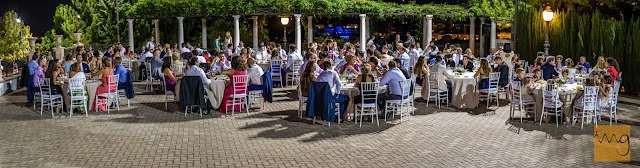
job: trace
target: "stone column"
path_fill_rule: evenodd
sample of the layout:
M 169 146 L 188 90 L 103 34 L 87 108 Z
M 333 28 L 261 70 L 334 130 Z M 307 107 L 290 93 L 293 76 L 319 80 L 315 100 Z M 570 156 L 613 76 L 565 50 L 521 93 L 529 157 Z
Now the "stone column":
M 207 27 L 206 23 L 207 19 L 205 18 L 200 19 L 202 20 L 202 48 L 207 49 Z
M 360 48 L 361 51 L 366 51 L 366 28 L 367 30 L 366 23 L 366 14 L 360 14 Z
M 470 31 L 469 48 L 473 51 L 471 52 L 475 53 L 475 19 L 476 19 L 475 17 L 471 17 L 470 20 Z
M 178 43 L 179 47 L 183 47 L 182 45 L 184 42 L 184 36 L 183 25 L 183 21 L 184 17 L 177 17 L 178 21 Z
M 60 44 L 62 40 L 63 35 L 56 35 L 54 36 L 56 39 L 56 43 L 59 45 L 54 49 L 55 51 L 55 58 L 59 60 L 63 58 L 64 58 L 64 46 L 63 48 Z
M 491 23 L 490 40 L 490 48 L 496 48 L 496 27 L 495 18 L 491 18 Z
M 131 19 L 127 19 L 128 23 L 128 37 L 129 41 L 128 39 L 129 46 L 131 51 L 133 51 L 135 47 L 134 46 L 133 28 L 133 21 L 135 20 Z
M 425 36 L 427 43 L 425 46 L 432 41 L 433 41 L 432 37 L 433 27 L 432 29 L 433 23 L 433 15 L 427 15 L 426 18 L 426 36 L 424 35 L 422 36 Z
M 233 44 L 233 48 L 237 47 L 239 44 L 240 38 L 239 21 L 240 15 L 235 15 L 231 16 L 234 18 L 234 31 Z M 227 45 L 226 43 L 225 45 Z
M 252 16 L 253 22 L 253 46 L 254 50 L 258 51 L 258 16 Z
M 295 37 L 296 49 L 301 55 L 301 24 L 300 17 L 301 19 L 301 14 L 294 14 L 295 20 Z
M 308 44 L 312 43 L 314 42 L 313 37 L 313 16 L 309 16 L 307 17 L 308 19 L 308 24 L 307 28 L 308 36 Z
M 486 18 L 482 17 L 480 17 L 481 24 L 480 27 L 480 40 L 479 38 L 480 43 L 480 47 L 479 52 L 480 50 L 480 55 L 481 57 L 485 57 L 486 56 L 485 53 L 485 47 L 484 45 L 485 37 L 483 33 L 483 29 L 485 21 Z
M 159 25 L 159 19 L 154 19 L 155 27 L 154 32 L 155 30 L 155 42 L 159 45 L 161 45 L 160 40 Z

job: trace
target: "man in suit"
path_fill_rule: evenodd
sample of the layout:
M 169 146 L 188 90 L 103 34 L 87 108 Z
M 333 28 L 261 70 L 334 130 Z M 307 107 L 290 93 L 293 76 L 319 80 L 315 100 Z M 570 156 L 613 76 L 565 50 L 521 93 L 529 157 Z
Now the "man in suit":
M 544 80 L 552 79 L 554 75 L 555 76 L 558 76 L 558 74 L 555 67 L 556 62 L 554 56 L 549 56 L 548 58 L 547 56 L 546 62 L 545 62 L 542 64 L 540 69 L 542 70 L 543 74 L 543 76 L 542 76 Z
M 469 57 L 465 55 L 464 57 L 463 55 L 463 60 L 461 61 L 459 65 L 463 67 L 468 71 L 473 71 L 474 67 L 473 63 L 469 61 Z
M 505 87 L 509 82 L 509 68 L 505 62 L 503 62 L 502 57 L 495 57 L 494 60 L 496 66 L 493 67 L 494 72 L 500 72 L 500 76 L 498 82 L 498 86 L 503 87 Z
M 447 90 L 448 92 L 448 99 L 450 102 L 452 98 L 451 83 L 447 82 L 444 77 L 446 76 L 448 78 L 453 78 L 446 70 L 446 69 L 445 65 L 440 64 L 436 63 L 437 64 L 433 64 L 430 68 L 431 72 L 435 72 L 437 74 L 436 78 L 438 81 L 438 85 L 436 86 L 430 86 L 430 88 L 433 88 L 438 89 L 443 91 Z M 435 62 L 442 62 L 443 57 L 441 56 L 436 56 L 435 60 L 437 61 Z

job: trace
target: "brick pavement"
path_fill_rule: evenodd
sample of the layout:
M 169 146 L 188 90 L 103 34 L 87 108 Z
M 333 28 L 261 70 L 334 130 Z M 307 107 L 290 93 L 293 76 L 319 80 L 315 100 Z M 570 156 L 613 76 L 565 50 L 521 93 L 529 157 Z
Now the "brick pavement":
M 297 118 L 297 102 L 294 88 L 275 89 L 275 103 L 267 104 L 266 109 L 248 113 L 240 113 L 233 117 L 216 113 L 201 118 L 195 114 L 184 115 L 175 105 L 170 106 L 172 112 L 165 112 L 162 97 L 148 93 L 137 95 L 128 109 L 125 104 L 120 112 L 102 113 L 90 113 L 88 118 L 82 115 L 66 116 L 59 114 L 53 119 L 46 113 L 42 116 L 25 106 L 24 90 L 0 97 L 0 167 L 504 167 L 508 166 L 527 167 L 559 166 L 564 167 L 623 167 L 638 166 L 640 149 L 638 125 L 632 126 L 632 163 L 593 163 L 593 125 L 588 125 L 584 130 L 577 126 L 562 126 L 556 129 L 555 124 L 544 124 L 540 126 L 532 121 L 509 121 L 508 106 L 502 106 L 493 114 L 484 114 L 483 103 L 471 112 L 449 108 L 435 109 L 431 106 L 427 109 L 423 101 L 416 101 L 417 112 L 407 122 L 399 123 L 398 119 L 385 122 L 381 120 L 380 127 L 366 121 L 361 128 L 352 122 L 335 124 L 329 127 L 323 122 L 314 126 L 310 120 Z

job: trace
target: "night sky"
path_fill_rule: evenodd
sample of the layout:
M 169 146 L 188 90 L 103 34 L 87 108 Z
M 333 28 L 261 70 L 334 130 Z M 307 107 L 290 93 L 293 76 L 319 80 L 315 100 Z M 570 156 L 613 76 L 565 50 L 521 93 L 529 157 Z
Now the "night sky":
M 60 4 L 69 4 L 71 0 L 10 0 L 7 2 L 3 2 L 3 5 L 0 5 L 0 13 L 4 14 L 6 11 L 13 10 L 17 12 L 19 17 L 23 20 L 26 25 L 29 25 L 34 36 L 42 37 L 45 33 L 47 31 L 53 27 L 53 17 L 55 12 L 55 8 Z

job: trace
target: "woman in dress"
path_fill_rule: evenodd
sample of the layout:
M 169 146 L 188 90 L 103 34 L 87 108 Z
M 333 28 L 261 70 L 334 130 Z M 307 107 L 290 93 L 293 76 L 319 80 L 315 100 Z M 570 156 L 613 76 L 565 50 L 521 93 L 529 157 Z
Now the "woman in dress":
M 427 76 L 429 73 L 428 65 L 427 60 L 425 57 L 426 56 L 420 56 L 413 70 L 415 75 L 416 75 L 416 84 L 420 86 L 422 86 L 423 81 Z
M 359 88 L 361 83 L 364 82 L 375 82 L 376 80 L 373 74 L 370 73 L 371 68 L 370 65 L 366 64 L 364 64 L 361 69 L 361 74 L 357 76 L 356 81 L 354 84 L 354 87 Z M 362 103 L 362 96 L 360 96 L 360 95 L 365 94 L 374 94 L 372 93 L 363 93 L 361 89 L 358 90 L 360 90 L 360 94 L 353 97 L 353 103 L 355 104 Z M 375 103 L 375 100 L 368 100 L 363 103 Z
M 316 81 L 316 77 L 314 73 L 317 69 L 316 70 L 317 64 L 315 61 L 309 61 L 306 66 L 305 69 L 300 78 L 300 87 L 299 85 L 302 95 L 302 96 L 307 97 L 308 95 L 308 91 L 312 81 Z
M 227 104 L 229 100 L 229 96 L 233 94 L 246 94 L 246 90 L 245 92 L 239 92 L 233 93 L 234 89 L 233 88 L 235 84 L 233 80 L 233 77 L 237 75 L 246 75 L 246 69 L 245 62 L 237 56 L 232 58 L 231 64 L 232 68 L 228 70 L 222 71 L 222 74 L 227 75 L 228 75 L 229 79 L 231 80 L 229 85 L 226 88 L 224 92 L 224 97 L 221 103 L 220 108 L 220 113 L 226 113 L 228 109 L 227 108 Z M 242 109 L 241 106 L 233 106 L 234 110 L 237 111 L 243 111 L 246 109 Z M 247 83 L 240 83 L 236 85 L 243 86 L 241 85 L 247 85 Z
M 469 48 L 465 50 L 465 55 L 466 53 L 470 61 L 476 60 L 475 59 L 475 57 L 472 50 Z
M 113 75 L 114 71 L 111 65 L 110 60 L 108 57 L 104 57 L 101 62 L 102 64 L 102 69 L 94 73 L 91 73 L 91 76 L 94 77 L 98 76 L 102 78 L 102 83 L 96 90 L 94 101 L 94 105 L 92 107 L 91 111 L 95 111 L 98 109 L 102 110 L 106 110 L 106 105 L 102 105 L 98 108 L 96 104 L 98 101 L 97 95 L 99 95 L 105 93 L 111 93 L 116 92 L 117 85 L 109 85 L 109 80 L 108 82 L 109 76 Z
M 606 69 L 609 74 L 611 78 L 611 81 L 607 81 L 613 85 L 615 84 L 615 80 L 618 79 L 619 75 L 619 72 L 620 68 L 618 63 L 616 59 L 611 57 L 607 57 L 605 66 L 606 64 L 607 69 Z
M 340 69 L 340 75 L 345 75 L 358 74 L 359 68 L 358 64 L 355 64 L 356 60 L 356 57 L 352 54 L 350 54 L 345 56 L 345 60 L 346 62 L 344 66 Z
M 488 60 L 486 58 L 482 58 L 481 60 L 480 58 L 480 68 L 478 69 L 474 75 L 474 77 L 480 77 L 480 81 L 478 85 L 478 88 L 481 89 L 485 89 L 489 88 L 489 74 L 493 71 L 489 64 Z
M 230 33 L 230 32 L 227 31 L 225 34 L 224 45 L 227 46 L 230 44 L 233 44 L 233 39 Z
M 85 74 L 82 69 L 81 64 L 82 63 L 74 63 L 73 65 L 72 63 L 69 73 L 70 79 L 80 79 L 85 80 L 86 78 Z
M 61 79 L 65 72 L 59 61 L 55 59 L 49 61 L 47 70 L 46 70 L 45 74 L 45 78 L 49 79 L 51 91 L 50 89 L 51 95 L 62 94 L 62 86 L 65 82 Z M 60 113 L 60 109 L 56 109 L 56 113 Z
M 72 64 L 76 62 L 73 59 L 73 55 L 69 54 L 65 56 L 65 59 L 63 63 L 62 64 L 63 68 L 64 66 L 65 72 L 68 72 L 70 69 Z
M 173 64 L 173 58 L 171 57 L 163 57 L 163 62 L 162 67 L 161 69 L 164 75 L 165 81 L 166 81 L 165 86 L 166 86 L 166 90 L 175 93 L 175 87 L 177 83 L 180 79 L 182 79 L 183 74 L 181 74 L 177 76 L 175 74 L 171 69 L 171 65 Z

